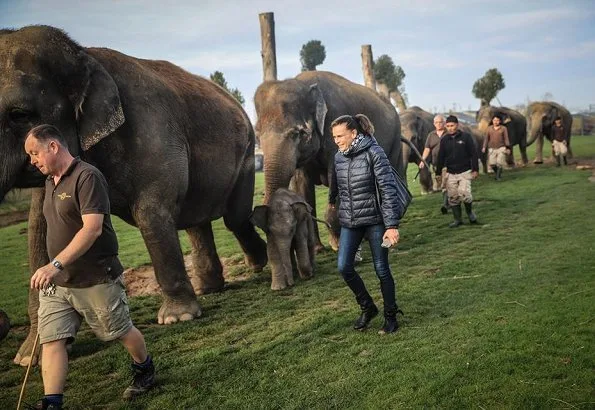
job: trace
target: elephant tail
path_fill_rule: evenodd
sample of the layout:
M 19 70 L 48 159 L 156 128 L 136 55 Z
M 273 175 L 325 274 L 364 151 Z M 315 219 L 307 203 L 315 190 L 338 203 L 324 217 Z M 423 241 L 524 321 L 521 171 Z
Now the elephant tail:
M 422 157 L 422 156 L 418 150 L 412 142 L 401 136 L 401 138 L 400 136 L 402 142 L 407 144 L 418 157 L 424 163 L 428 170 L 429 169 L 430 169 L 429 165 Z

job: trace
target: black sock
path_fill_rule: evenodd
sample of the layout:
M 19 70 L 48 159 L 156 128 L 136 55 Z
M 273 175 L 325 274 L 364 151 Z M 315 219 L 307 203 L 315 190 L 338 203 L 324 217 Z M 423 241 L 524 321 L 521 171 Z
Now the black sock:
M 49 404 L 50 404 L 61 407 L 63 403 L 63 394 L 50 394 L 44 396 L 45 401 Z
M 152 365 L 152 360 L 149 354 L 146 359 L 143 363 L 138 363 L 133 360 L 133 365 L 134 367 L 139 369 L 140 370 L 145 370 L 150 367 L 151 363 Z

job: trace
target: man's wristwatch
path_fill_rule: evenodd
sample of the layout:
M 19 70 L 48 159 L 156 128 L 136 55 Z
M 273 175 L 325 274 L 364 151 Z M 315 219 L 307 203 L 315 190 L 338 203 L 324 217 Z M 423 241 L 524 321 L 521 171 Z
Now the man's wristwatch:
M 51 262 L 52 265 L 61 271 L 64 269 L 64 268 L 61 262 L 56 259 L 53 259 Z

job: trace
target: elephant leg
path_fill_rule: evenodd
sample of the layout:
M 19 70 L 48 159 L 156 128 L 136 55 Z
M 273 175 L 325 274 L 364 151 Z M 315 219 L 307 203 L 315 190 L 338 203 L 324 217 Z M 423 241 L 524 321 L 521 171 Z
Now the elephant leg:
M 297 168 L 290 182 L 290 189 L 302 196 L 312 208 L 312 216 L 317 217 L 316 209 L 315 186 L 303 168 Z M 324 246 L 320 239 L 320 233 L 317 225 L 314 226 L 316 241 L 316 253 L 320 252 L 324 250 Z
M 271 271 L 271 290 L 281 290 L 293 285 L 293 271 L 291 258 L 292 248 L 292 237 L 279 239 L 272 235 L 267 237 L 267 252 L 269 264 Z
M 314 249 L 310 250 L 309 235 L 310 229 L 313 229 L 313 224 L 310 217 L 306 216 L 299 224 L 297 227 L 294 241 L 295 245 L 295 250 L 298 273 L 302 279 L 310 278 L 313 274 L 313 263 L 312 259 Z
M 524 145 L 519 145 L 519 151 L 520 149 L 523 165 L 527 165 L 528 164 L 528 160 L 527 151 L 526 153 L 527 148 L 526 145 L 522 144 Z
M 224 284 L 223 269 L 217 253 L 211 223 L 207 222 L 199 226 L 190 228 L 186 230 L 192 246 L 192 251 L 191 255 L 194 274 L 191 277 L 191 281 L 198 294 L 206 294 L 223 290 Z
M 515 167 L 514 152 L 514 148 L 512 147 L 510 147 L 510 154 L 507 154 L 506 157 L 506 162 L 509 167 Z
M 144 240 L 153 264 L 157 281 L 163 293 L 164 300 L 158 314 L 158 324 L 170 324 L 179 321 L 191 320 L 201 315 L 201 310 L 190 281 L 186 272 L 181 249 L 175 223 L 167 204 L 157 204 L 152 200 L 148 200 L 149 204 L 143 203 L 137 205 L 133 213 L 137 224 Z
M 253 272 L 260 272 L 267 263 L 267 246 L 265 241 L 259 236 L 249 218 L 252 211 L 253 198 L 254 194 L 254 173 L 246 172 L 239 176 L 238 180 L 230 197 L 224 218 L 224 222 L 226 226 L 234 235 L 238 241 L 245 255 L 245 263 L 252 268 Z
M 540 137 L 537 137 L 535 142 L 536 144 L 536 156 L 534 160 L 534 164 L 542 164 L 543 162 L 543 144 L 544 140 L 543 136 L 538 136 Z
M 32 194 L 31 201 L 28 224 L 29 267 L 32 276 L 38 268 L 49 263 L 46 244 L 46 221 L 43 215 L 43 204 L 45 193 L 44 188 L 37 188 L 32 190 Z M 29 289 L 28 304 L 28 314 L 30 321 L 30 328 L 27 337 L 19 349 L 14 359 L 14 363 L 23 366 L 28 366 L 31 361 L 31 365 L 36 365 L 39 359 L 40 349 L 39 344 L 33 353 L 33 347 L 37 337 L 38 323 L 39 294 L 37 290 Z

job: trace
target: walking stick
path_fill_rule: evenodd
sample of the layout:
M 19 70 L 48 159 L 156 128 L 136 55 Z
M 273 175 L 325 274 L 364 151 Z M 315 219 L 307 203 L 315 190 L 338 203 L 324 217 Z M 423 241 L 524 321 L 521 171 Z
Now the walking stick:
M 33 359 L 35 353 L 39 338 L 39 331 L 37 331 L 33 347 L 31 354 L 31 358 L 27 368 L 26 372 L 21 389 L 19 399 L 18 398 L 17 410 L 20 410 L 21 408 L 22 399 L 24 395 L 25 388 L 28 378 L 30 370 L 32 365 Z

